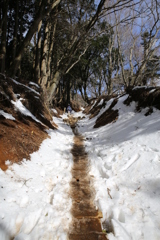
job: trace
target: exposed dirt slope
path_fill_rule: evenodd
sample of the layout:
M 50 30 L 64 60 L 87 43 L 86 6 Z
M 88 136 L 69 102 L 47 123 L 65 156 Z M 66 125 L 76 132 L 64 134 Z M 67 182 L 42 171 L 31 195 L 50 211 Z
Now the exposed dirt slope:
M 0 167 L 4 170 L 8 169 L 5 160 L 9 160 L 12 162 L 20 162 L 24 158 L 29 159 L 30 154 L 38 149 L 41 143 L 44 139 L 48 137 L 48 134 L 46 133 L 46 129 L 50 128 L 54 129 L 58 126 L 52 122 L 52 118 L 51 114 L 47 108 L 44 104 L 40 94 L 41 94 L 41 90 L 39 86 L 31 82 L 30 83 L 22 82 L 21 83 L 10 78 L 6 78 L 4 75 L 0 75 L 0 139 Z M 18 102 L 23 104 L 26 108 L 23 113 L 15 107 L 15 103 Z M 31 116 L 26 116 L 25 111 L 29 110 L 38 121 L 34 120 Z M 5 114 L 9 114 L 14 119 L 8 119 L 2 115 Z
M 90 114 L 90 119 L 98 115 L 101 109 L 102 108 L 106 106 L 107 100 L 108 102 L 111 98 L 116 97 L 115 95 L 111 95 L 109 96 L 100 96 L 100 97 L 96 99 L 97 98 L 92 99 L 90 104 L 85 108 L 84 113 L 86 114 Z M 102 100 L 102 104 L 100 104 L 101 102 Z
M 152 113 L 152 111 L 153 107 L 154 107 L 160 110 L 160 87 L 137 87 L 135 88 L 127 88 L 126 91 L 129 95 L 127 99 L 124 103 L 124 104 L 128 105 L 133 101 L 137 102 L 137 106 L 136 110 L 140 112 L 142 108 L 150 107 L 149 108 L 145 115 L 147 115 L 146 116 Z
M 109 108 L 101 115 L 99 116 L 101 117 L 98 117 L 95 123 L 94 128 L 97 128 L 105 125 L 114 121 L 118 118 L 118 110 L 113 110 L 113 108 L 116 104 L 117 102 L 117 98 L 115 98 Z
M 100 113 L 101 109 L 106 108 L 105 112 L 104 112 L 100 115 L 98 117 L 95 122 L 94 128 L 97 128 L 103 126 L 112 122 L 113 124 L 118 118 L 118 109 L 116 109 L 116 106 L 118 99 L 121 96 L 112 95 L 110 96 L 102 96 L 97 99 L 95 99 L 91 100 L 91 104 L 88 105 L 84 111 L 84 113 L 89 114 L 90 114 L 89 118 L 91 119 L 91 118 L 95 117 Z M 128 98 L 123 103 L 129 106 L 132 101 L 133 101 L 137 102 L 135 111 L 141 112 L 141 108 L 142 109 L 147 107 L 146 111 L 145 116 L 147 116 L 153 112 L 153 107 L 154 107 L 160 110 L 160 87 L 143 87 L 127 88 L 125 93 L 122 95 L 128 94 Z M 110 99 L 114 99 L 107 109 L 106 107 Z

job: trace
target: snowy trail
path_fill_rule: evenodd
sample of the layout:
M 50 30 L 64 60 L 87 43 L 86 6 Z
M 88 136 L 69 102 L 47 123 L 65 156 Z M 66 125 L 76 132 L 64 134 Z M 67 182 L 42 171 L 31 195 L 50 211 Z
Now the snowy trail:
M 160 151 L 159 147 L 160 143 L 160 111 L 155 109 L 151 116 L 143 116 L 147 109 L 139 113 L 135 112 L 135 102 L 126 107 L 123 103 L 127 96 L 124 96 L 119 99 L 115 108 L 119 110 L 119 116 L 116 122 L 109 124 L 98 129 L 93 128 L 97 117 L 92 119 L 87 116 L 78 123 L 80 132 L 84 137 L 85 148 L 88 154 L 88 159 L 90 166 L 88 171 L 91 183 L 93 183 L 95 191 L 95 201 L 97 208 L 103 213 L 102 224 L 104 230 L 105 228 L 109 240 L 160 240 L 160 184 Z M 71 216 L 72 201 L 70 189 L 70 185 L 76 186 L 80 186 L 81 182 L 81 175 L 76 174 L 74 179 L 72 179 L 72 172 L 73 162 L 78 156 L 73 157 L 70 152 L 73 147 L 73 134 L 69 126 L 65 125 L 62 119 L 54 118 L 54 122 L 60 127 L 56 132 L 51 130 L 47 133 L 51 136 L 42 143 L 39 150 L 31 155 L 31 161 L 25 159 L 19 164 L 15 164 L 11 165 L 9 159 L 5 162 L 9 166 L 6 172 L 0 171 L 0 240 L 66 240 L 72 225 L 71 221 L 77 218 Z M 79 191 L 78 194 L 73 194 L 76 198 L 74 204 L 80 206 Z M 78 218 L 73 225 L 78 232 L 79 223 L 77 223 L 82 218 Z M 83 118 L 84 113 L 74 113 L 73 117 L 78 117 Z M 88 187 L 87 188 L 86 195 L 91 193 Z M 99 114 L 105 111 L 104 107 Z M 113 228 L 108 229 L 109 225 Z M 114 233 L 110 229 L 114 229 Z M 82 167 L 76 164 L 75 166 Z
M 84 240 L 88 239 L 97 240 L 106 240 L 105 233 L 103 233 L 101 227 L 100 218 L 102 218 L 102 214 L 97 210 L 94 204 L 94 189 L 92 183 L 91 177 L 89 174 L 89 164 L 87 154 L 84 147 L 83 141 L 83 137 L 78 134 L 78 130 L 74 126 L 73 130 L 75 134 L 74 140 L 74 144 L 72 149 L 73 159 L 74 163 L 72 169 L 72 180 L 70 184 L 71 188 L 70 192 L 72 199 L 72 207 L 71 211 L 72 215 L 72 221 L 70 225 L 70 229 L 69 238 L 71 240 Z M 73 128 L 73 123 L 72 126 Z
M 8 170 L 4 172 L 0 169 L 0 240 L 8 240 L 12 239 L 17 240 L 66 240 L 69 226 L 71 219 L 70 208 L 71 210 L 71 200 L 69 194 L 69 190 L 70 188 L 69 183 L 71 179 L 72 157 L 70 150 L 72 148 L 73 138 L 73 134 L 70 128 L 64 124 L 61 120 L 56 119 L 57 124 L 59 125 L 59 129 L 55 131 L 51 130 L 48 132 L 50 137 L 42 142 L 39 150 L 31 155 L 31 160 L 24 160 L 19 164 L 10 165 L 10 161 L 6 161 L 9 166 Z

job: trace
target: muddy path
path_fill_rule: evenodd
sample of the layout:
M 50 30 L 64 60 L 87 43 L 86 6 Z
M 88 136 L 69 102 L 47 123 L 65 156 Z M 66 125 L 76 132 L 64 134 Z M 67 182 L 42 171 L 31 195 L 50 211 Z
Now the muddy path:
M 87 154 L 84 147 L 83 138 L 78 132 L 75 121 L 69 121 L 75 135 L 74 138 L 74 144 L 72 150 L 74 164 L 72 170 L 72 180 L 70 184 L 71 189 L 70 192 L 72 200 L 72 207 L 71 211 L 72 215 L 72 222 L 70 226 L 70 230 L 68 238 L 70 240 L 107 240 L 106 235 L 102 231 L 100 220 L 102 214 L 98 211 L 94 205 L 94 191 L 93 186 L 91 183 L 91 177 L 89 174 L 89 163 L 88 159 Z

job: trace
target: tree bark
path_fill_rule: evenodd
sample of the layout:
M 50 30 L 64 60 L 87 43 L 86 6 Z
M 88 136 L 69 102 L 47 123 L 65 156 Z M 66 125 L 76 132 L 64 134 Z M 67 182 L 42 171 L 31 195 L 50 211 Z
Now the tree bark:
M 17 39 L 18 25 L 18 16 L 19 8 L 19 4 L 18 0 L 16 0 L 15 13 L 15 23 L 14 30 L 13 45 L 13 51 L 12 62 L 16 61 L 15 60 L 17 45 Z
M 127 85 L 127 82 L 126 81 L 124 69 L 122 55 L 121 46 L 119 33 L 118 30 L 118 23 L 116 14 L 115 12 L 116 24 L 116 30 L 117 36 L 118 50 L 120 64 L 121 68 L 122 78 L 125 85 Z
M 34 59 L 33 60 L 33 73 L 34 73 L 35 72 L 35 68 L 36 54 L 36 42 L 37 38 L 36 40 L 37 36 L 35 32 L 34 37 L 34 42 L 33 55 Z M 33 75 L 34 78 L 34 74 L 33 74 Z
M 51 71 L 52 73 L 51 64 L 52 56 L 53 52 L 53 48 L 55 40 L 55 36 L 57 23 L 57 19 L 56 18 L 53 28 L 52 38 L 48 54 L 48 61 L 47 65 L 48 73 L 48 80 L 51 80 Z
M 67 82 L 67 104 L 70 103 L 70 79 L 68 77 Z
M 83 84 L 84 92 L 84 96 L 85 102 L 89 103 L 89 101 L 86 89 L 87 89 L 86 82 L 85 80 L 84 82 L 84 86 Z
M 113 42 L 111 38 L 113 38 L 111 37 L 113 36 L 109 37 L 109 50 L 108 48 L 109 54 L 109 61 L 108 76 L 108 94 L 109 96 L 112 92 L 112 87 L 113 89 L 112 82 L 112 73 L 113 69 L 112 62 L 112 54 Z
M 51 81 L 50 85 L 47 90 L 47 98 L 48 98 L 47 100 L 50 104 L 52 100 L 52 98 L 53 96 L 59 83 L 61 76 L 61 75 L 60 71 L 57 71 L 54 75 L 52 82 Z
M 35 68 L 35 82 L 38 82 L 40 85 L 40 66 L 41 50 L 41 33 L 42 21 L 40 21 L 40 23 L 38 25 L 38 31 L 37 42 L 36 53 Z
M 130 64 L 130 72 L 129 85 L 132 85 L 133 83 L 133 66 L 132 61 L 133 51 L 134 45 L 133 45 L 130 50 L 129 62 Z
M 102 94 L 102 78 L 100 76 L 98 87 L 98 96 L 101 96 Z
M 45 90 L 46 85 L 48 77 L 47 71 L 48 55 L 48 49 L 49 51 L 48 47 L 49 43 L 48 45 L 49 37 L 49 22 L 46 23 L 45 32 L 45 36 L 43 50 L 42 58 L 41 69 L 41 80 L 40 84 L 43 90 Z
M 2 32 L 3 19 L 2 16 L 2 3 L 0 3 L 0 36 Z
M 0 69 L 1 73 L 4 73 L 5 71 L 5 67 L 6 51 L 6 40 L 7 24 L 7 14 L 8 4 L 9 0 L 4 0 L 3 5 L 3 19 L 2 30 L 1 39 L 0 54 Z

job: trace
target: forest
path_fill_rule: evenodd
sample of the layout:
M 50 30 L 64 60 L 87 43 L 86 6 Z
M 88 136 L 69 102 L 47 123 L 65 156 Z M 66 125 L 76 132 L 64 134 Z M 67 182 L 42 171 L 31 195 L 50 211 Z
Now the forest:
M 130 240 L 160 240 L 160 106 L 160 0 L 0 0 L 0 240 Z M 72 107 L 68 112 L 68 103 Z
M 49 106 L 56 104 L 67 103 L 73 100 L 78 101 L 80 99 L 85 103 L 89 103 L 91 99 L 103 95 L 110 95 L 115 92 L 122 91 L 129 87 L 155 84 L 155 80 L 159 77 L 160 69 L 160 23 L 159 19 L 160 15 L 160 1 L 156 0 L 86 0 L 0 0 L 0 72 L 19 81 L 33 81 L 41 86 L 44 102 Z

